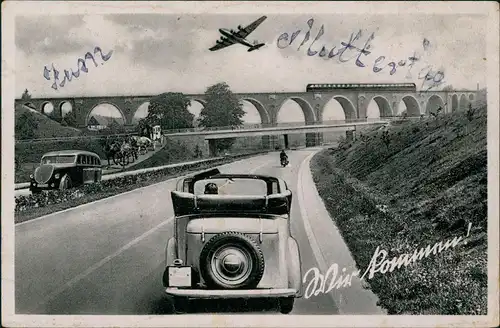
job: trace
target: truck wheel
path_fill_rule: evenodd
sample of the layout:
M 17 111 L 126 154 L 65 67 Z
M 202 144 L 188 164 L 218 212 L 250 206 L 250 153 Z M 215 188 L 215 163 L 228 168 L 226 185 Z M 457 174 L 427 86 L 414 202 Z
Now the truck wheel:
M 285 298 L 281 298 L 279 299 L 280 313 L 285 314 L 289 314 L 293 309 L 295 297 L 286 297 Z
M 72 183 L 71 179 L 68 174 L 65 174 L 61 179 L 59 187 L 60 190 L 66 190 L 71 188 L 72 187 Z

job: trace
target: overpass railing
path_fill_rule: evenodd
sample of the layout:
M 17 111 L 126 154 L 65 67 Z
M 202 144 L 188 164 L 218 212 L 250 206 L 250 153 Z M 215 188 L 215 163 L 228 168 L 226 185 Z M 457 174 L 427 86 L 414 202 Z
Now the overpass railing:
M 258 124 L 247 124 L 240 126 L 229 126 L 207 127 L 201 127 L 178 129 L 165 129 L 161 131 L 165 135 L 185 133 L 221 131 L 240 130 L 249 130 L 271 128 L 290 127 L 317 126 L 341 124 L 358 123 L 374 123 L 384 121 L 389 121 L 403 118 L 399 116 L 397 117 L 369 118 L 363 119 L 334 120 L 330 120 L 319 122 L 303 123 L 305 122 L 294 122 Z

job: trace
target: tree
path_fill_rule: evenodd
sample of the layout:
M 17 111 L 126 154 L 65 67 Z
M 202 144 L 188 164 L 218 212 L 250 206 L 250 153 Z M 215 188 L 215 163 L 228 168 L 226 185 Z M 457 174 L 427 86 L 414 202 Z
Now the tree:
M 382 133 L 382 140 L 388 149 L 390 143 L 390 139 L 389 132 L 388 130 L 384 130 Z
M 202 151 L 198 144 L 196 144 L 194 152 L 195 158 L 201 158 L 203 155 Z
M 430 115 L 432 116 L 436 119 L 437 119 L 441 112 L 442 111 L 442 107 L 440 105 L 437 110 L 435 111 L 437 112 L 432 112 L 431 110 Z
M 365 148 L 369 140 L 369 137 L 366 135 L 362 133 L 360 133 L 360 137 L 359 138 L 361 142 L 364 146 Z
M 32 112 L 23 112 L 16 121 L 15 126 L 15 133 L 17 139 L 33 139 L 35 136 L 35 132 L 38 127 L 38 122 L 34 116 Z
M 22 95 L 21 99 L 24 100 L 29 100 L 31 99 L 31 95 L 29 93 L 27 89 L 25 89 L 24 93 Z
M 454 90 L 452 85 L 448 85 L 444 87 L 443 86 L 442 91 L 452 91 Z
M 467 113 L 466 111 L 466 116 L 469 122 L 473 120 L 474 116 L 475 108 L 472 107 L 472 104 L 469 103 Z
M 218 127 L 225 126 L 238 127 L 243 124 L 242 118 L 245 114 L 241 104 L 236 96 L 231 91 L 226 83 L 219 83 L 207 88 L 205 93 L 206 97 L 205 99 L 206 103 L 200 114 L 199 125 L 205 127 Z M 232 145 L 234 141 L 234 138 L 228 138 L 226 139 L 217 139 L 216 144 L 217 151 L 223 151 L 229 149 Z
M 111 134 L 118 134 L 125 133 L 126 131 L 124 126 L 120 124 L 119 124 L 114 118 L 111 123 L 108 126 L 108 128 Z
M 151 125 L 147 122 L 145 118 L 141 119 L 140 119 L 137 126 L 137 131 L 139 134 L 139 136 L 144 136 L 150 138 L 151 138 L 152 130 L 152 129 Z
M 54 110 L 49 113 L 45 115 L 52 120 L 53 120 L 60 123 L 62 122 L 62 118 L 58 115 L 57 115 L 55 110 Z
M 65 115 L 61 123 L 72 127 L 77 127 L 77 120 L 75 111 L 72 110 Z
M 17 171 L 21 169 L 21 162 L 20 160 L 16 155 L 15 160 L 15 170 Z
M 144 120 L 144 122 L 151 126 L 160 125 L 162 129 L 173 129 L 192 128 L 193 126 L 194 115 L 188 111 L 188 106 L 190 105 L 190 101 L 183 93 L 164 93 L 151 99 L 148 108 L 148 114 Z

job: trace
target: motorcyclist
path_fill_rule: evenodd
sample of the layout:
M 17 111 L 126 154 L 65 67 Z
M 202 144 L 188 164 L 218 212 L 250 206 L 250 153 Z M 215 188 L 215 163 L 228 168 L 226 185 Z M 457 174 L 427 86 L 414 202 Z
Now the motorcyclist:
M 280 153 L 280 162 L 283 163 L 283 161 L 287 160 L 288 159 L 287 155 L 284 150 L 284 148 Z

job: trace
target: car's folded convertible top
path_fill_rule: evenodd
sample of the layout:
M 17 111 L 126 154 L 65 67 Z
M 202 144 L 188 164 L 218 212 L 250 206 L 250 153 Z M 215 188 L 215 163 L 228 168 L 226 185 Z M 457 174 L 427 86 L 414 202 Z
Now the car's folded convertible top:
M 204 213 L 238 213 L 243 214 L 247 213 L 264 214 L 273 214 L 278 215 L 289 214 L 290 210 L 291 196 L 291 192 L 288 190 L 283 193 L 270 195 L 256 196 L 224 195 L 196 195 L 186 192 L 172 191 L 171 195 L 174 211 L 176 216 Z

